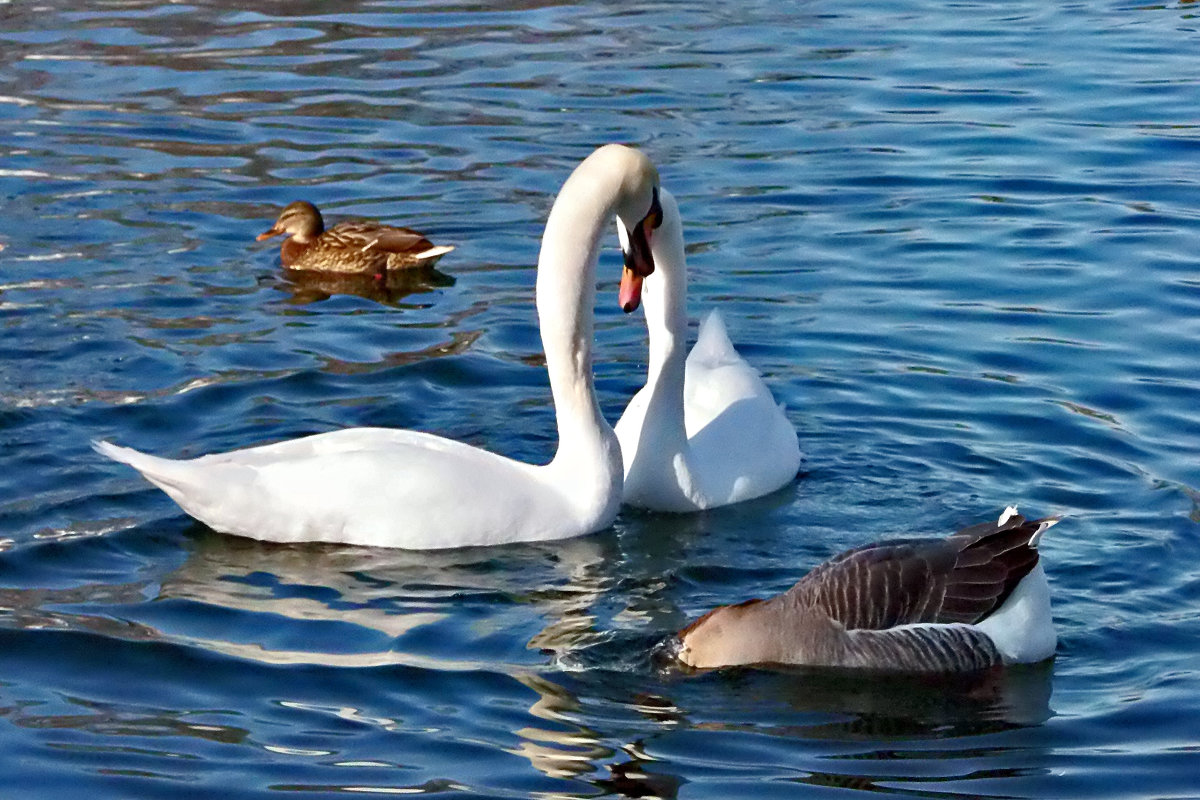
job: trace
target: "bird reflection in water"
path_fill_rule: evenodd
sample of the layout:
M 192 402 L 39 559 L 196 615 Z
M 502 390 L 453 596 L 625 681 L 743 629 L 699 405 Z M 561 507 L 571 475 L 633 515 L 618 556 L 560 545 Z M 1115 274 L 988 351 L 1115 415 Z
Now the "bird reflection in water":
M 688 698 L 703 696 L 703 702 L 678 702 L 702 709 L 703 721 L 695 719 L 696 713 L 687 713 L 693 726 L 709 730 L 743 729 L 745 720 L 778 717 L 767 706 L 805 714 L 801 720 L 769 727 L 765 732 L 814 739 L 863 739 L 968 736 L 1042 724 L 1053 715 L 1050 705 L 1052 689 L 1053 660 L 1035 664 L 998 667 L 973 673 L 942 675 L 910 675 L 813 668 L 736 668 L 709 673 L 686 682 Z
M 284 280 L 276 282 L 277 288 L 291 294 L 291 303 L 301 305 L 326 300 L 335 295 L 352 294 L 387 305 L 394 305 L 409 295 L 426 293 L 455 285 L 455 278 L 434 268 L 430 268 L 389 271 L 376 275 L 295 270 L 289 269 L 283 271 Z

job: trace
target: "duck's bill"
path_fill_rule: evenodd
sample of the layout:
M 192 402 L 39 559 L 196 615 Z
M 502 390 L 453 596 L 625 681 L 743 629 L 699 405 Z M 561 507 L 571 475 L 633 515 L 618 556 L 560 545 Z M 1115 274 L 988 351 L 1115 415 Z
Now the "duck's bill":
M 619 304 L 624 312 L 630 313 L 638 308 L 640 304 L 643 278 L 628 267 L 623 268 L 619 291 Z
M 262 241 L 271 238 L 281 233 L 281 231 L 272 228 L 256 236 L 256 241 Z

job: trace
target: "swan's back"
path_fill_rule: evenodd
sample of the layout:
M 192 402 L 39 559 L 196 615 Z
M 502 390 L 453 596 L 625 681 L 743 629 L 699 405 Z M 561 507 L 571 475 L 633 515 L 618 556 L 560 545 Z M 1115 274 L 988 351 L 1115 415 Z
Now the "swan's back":
M 775 491 L 795 478 L 802 459 L 795 429 L 757 371 L 737 353 L 728 337 L 722 317 L 714 309 L 702 323 L 698 339 L 687 359 L 685 377 L 685 425 L 694 463 L 704 465 L 703 485 L 716 505 L 743 501 Z
M 738 354 L 728 336 L 723 317 L 715 308 L 702 321 L 696 342 L 689 354 L 686 363 L 684 395 L 685 407 L 685 427 L 689 437 L 695 434 L 736 403 L 749 400 L 765 420 L 774 417 L 778 409 L 774 398 L 758 372 Z

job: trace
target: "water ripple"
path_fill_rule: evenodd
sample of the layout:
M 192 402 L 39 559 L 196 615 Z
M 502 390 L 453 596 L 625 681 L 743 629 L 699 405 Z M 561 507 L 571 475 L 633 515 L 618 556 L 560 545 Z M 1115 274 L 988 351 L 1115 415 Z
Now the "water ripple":
M 488 797 L 839 795 L 851 791 L 967 797 L 1194 796 L 1198 562 L 1197 287 L 1197 28 L 1190 3 L 1083 6 L 898 3 L 869 8 L 756 2 L 700 9 L 667 0 L 614 4 L 283 3 L 261 8 L 123 0 L 0 5 L 0 215 L 1 432 L 0 509 L 0 717 L 12 768 L 4 796 L 261 796 L 271 792 L 481 795 Z M 421 428 L 536 462 L 551 457 L 555 439 L 531 293 L 541 227 L 560 180 L 600 141 L 637 143 L 652 155 L 686 216 L 692 317 L 721 306 L 734 340 L 789 409 L 807 455 L 803 479 L 771 498 L 690 518 L 624 513 L 613 530 L 576 543 L 430 555 L 263 545 L 222 537 L 187 521 L 165 497 L 87 448 L 104 437 L 171 455 L 193 455 L 358 424 Z M 1053 665 L 938 685 L 761 669 L 694 675 L 663 665 L 669 634 L 712 605 L 778 591 L 835 551 L 891 535 L 942 534 L 1019 501 L 1026 511 L 1067 515 L 1043 545 L 1062 643 Z M 277 249 L 253 242 L 284 204 L 303 196 L 334 217 L 363 216 L 414 226 L 456 247 L 438 280 L 386 287 L 300 283 L 280 275 Z M 644 379 L 645 331 L 615 308 L 618 255 L 602 253 L 597 363 L 600 404 L 612 419 Z

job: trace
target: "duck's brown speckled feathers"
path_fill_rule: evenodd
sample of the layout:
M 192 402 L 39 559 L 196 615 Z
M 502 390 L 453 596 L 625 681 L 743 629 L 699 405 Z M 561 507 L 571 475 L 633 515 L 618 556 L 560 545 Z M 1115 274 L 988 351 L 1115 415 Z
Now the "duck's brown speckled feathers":
M 995 522 L 972 526 L 942 540 L 901 540 L 875 544 L 849 551 L 815 568 L 787 592 L 766 600 L 755 600 L 715 609 L 680 632 L 681 659 L 695 666 L 773 662 L 931 672 L 974 670 L 1001 663 L 1001 656 L 989 636 L 973 626 L 997 610 L 1038 563 L 1037 543 L 1043 530 L 1058 520 L 1054 518 L 1027 521 L 1013 510 Z
M 420 233 L 410 229 L 385 225 L 371 221 L 352 221 L 342 222 L 326 230 L 320 213 L 316 207 L 306 201 L 297 201 L 285 207 L 272 228 L 257 237 L 260 241 L 281 234 L 290 234 L 281 246 L 281 259 L 284 266 L 293 270 L 383 275 L 387 271 L 432 267 L 440 257 L 455 248 L 434 245 Z

